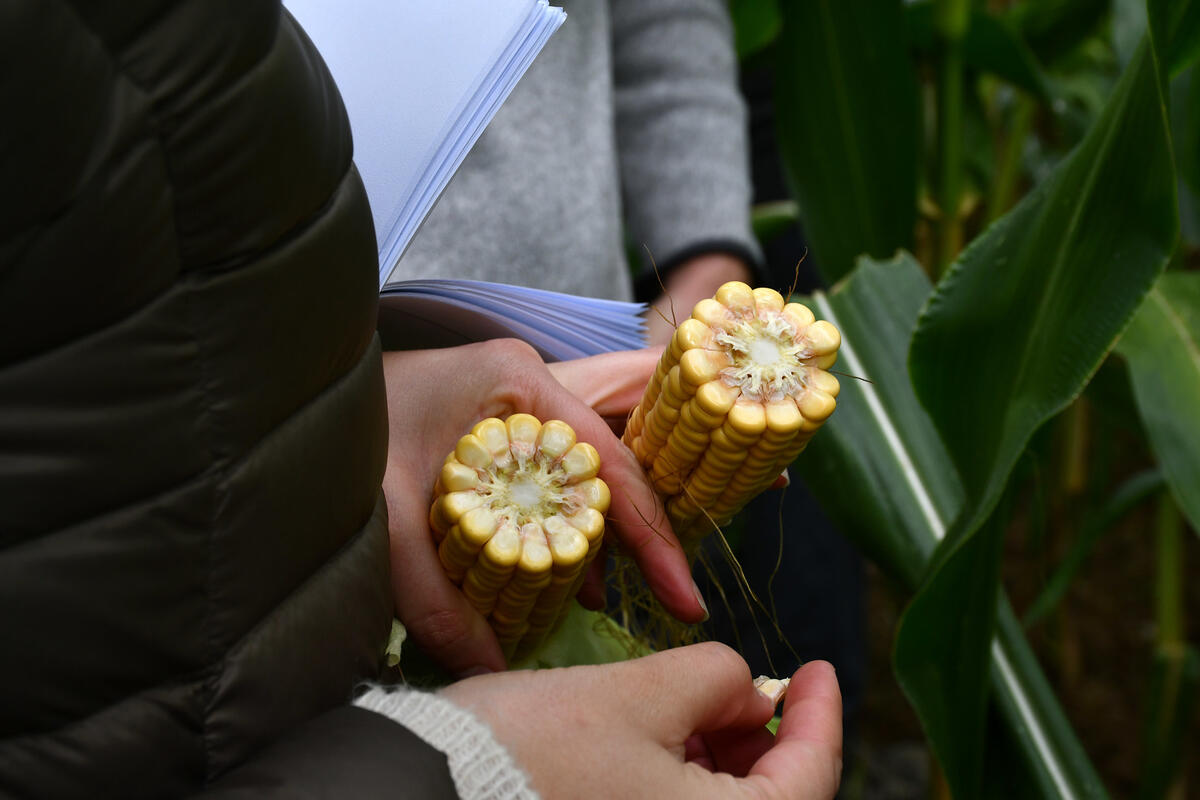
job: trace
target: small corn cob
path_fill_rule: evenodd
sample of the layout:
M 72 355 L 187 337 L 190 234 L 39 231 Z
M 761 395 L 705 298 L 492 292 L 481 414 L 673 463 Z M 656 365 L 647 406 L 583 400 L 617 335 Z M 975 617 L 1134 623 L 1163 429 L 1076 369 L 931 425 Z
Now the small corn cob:
M 542 423 L 529 414 L 514 414 L 504 421 L 492 417 L 477 423 L 446 458 L 435 488 L 430 520 L 442 564 L 452 582 L 461 587 L 472 606 L 490 620 L 507 658 L 520 657 L 535 648 L 564 616 L 602 542 L 610 495 L 607 485 L 598 476 L 600 457 L 593 445 L 577 441 L 573 429 L 559 419 Z
M 679 324 L 639 404 L 628 421 L 624 439 L 649 474 L 654 486 L 667 497 L 668 516 L 676 533 L 689 551 L 716 526 L 725 525 L 748 501 L 771 485 L 784 468 L 795 458 L 835 408 L 840 383 L 827 370 L 835 362 L 841 336 L 835 327 L 826 321 L 816 321 L 811 311 L 799 303 L 786 303 L 777 291 L 731 282 L 722 286 L 713 298 L 697 303 L 691 318 Z

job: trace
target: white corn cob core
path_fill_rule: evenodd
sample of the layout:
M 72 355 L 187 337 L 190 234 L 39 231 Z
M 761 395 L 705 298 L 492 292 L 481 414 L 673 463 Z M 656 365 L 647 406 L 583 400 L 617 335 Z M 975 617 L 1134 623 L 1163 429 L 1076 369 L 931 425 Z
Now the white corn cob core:
M 575 433 L 568 424 L 554 419 L 543 424 L 529 414 L 515 414 L 504 421 L 494 418 L 481 420 L 446 459 L 436 484 L 430 518 L 441 562 L 451 580 L 462 588 L 469 601 L 492 625 L 508 658 L 524 654 L 540 643 L 562 618 L 582 583 L 584 572 L 601 545 L 610 497 L 608 487 L 598 476 L 600 457 L 592 445 L 576 441 Z
M 698 303 L 689 319 L 680 324 L 661 359 L 639 407 L 632 413 L 623 438 L 649 473 L 656 488 L 668 497 L 668 513 L 677 536 L 690 548 L 714 528 L 726 523 L 752 498 L 770 486 L 834 410 L 840 384 L 827 370 L 835 362 L 841 334 L 828 322 L 815 320 L 810 310 L 799 303 L 786 303 L 778 292 L 733 282 L 721 286 L 714 298 Z

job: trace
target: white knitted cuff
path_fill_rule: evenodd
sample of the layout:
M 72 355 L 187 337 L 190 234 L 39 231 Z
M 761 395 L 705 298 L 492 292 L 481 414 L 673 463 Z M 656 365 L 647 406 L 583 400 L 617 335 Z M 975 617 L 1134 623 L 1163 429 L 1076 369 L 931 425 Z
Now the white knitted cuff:
M 427 743 L 447 755 L 450 773 L 462 800 L 538 800 L 538 795 L 530 785 L 528 778 L 503 746 L 496 741 L 489 727 L 474 715 L 438 695 L 399 687 L 386 688 L 375 686 L 354 701 L 355 705 L 384 715 L 406 727 Z

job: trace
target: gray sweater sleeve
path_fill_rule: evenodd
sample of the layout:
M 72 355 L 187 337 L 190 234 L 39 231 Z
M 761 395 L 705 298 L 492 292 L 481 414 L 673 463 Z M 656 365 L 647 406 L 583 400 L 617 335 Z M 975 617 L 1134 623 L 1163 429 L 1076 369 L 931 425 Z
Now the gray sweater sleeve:
M 661 270 L 702 252 L 723 251 L 738 255 L 756 267 L 762 258 L 749 226 L 750 187 L 745 107 L 737 87 L 737 65 L 725 0 L 611 0 L 617 143 L 626 223 L 634 245 L 648 247 Z

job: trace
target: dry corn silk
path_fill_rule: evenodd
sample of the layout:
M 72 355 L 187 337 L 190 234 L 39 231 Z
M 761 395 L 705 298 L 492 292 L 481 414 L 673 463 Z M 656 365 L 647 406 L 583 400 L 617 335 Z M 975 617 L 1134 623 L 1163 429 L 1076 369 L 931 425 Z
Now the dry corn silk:
M 442 564 L 450 580 L 460 587 L 474 608 L 489 620 L 509 661 L 522 658 L 539 645 L 566 614 L 603 539 L 610 494 L 607 486 L 598 476 L 600 457 L 593 445 L 577 441 L 572 427 L 557 419 L 543 423 L 531 415 L 518 413 L 504 420 L 490 418 L 477 423 L 446 458 L 436 484 L 430 520 Z
M 786 302 L 778 292 L 767 288 L 752 289 L 744 283 L 730 282 L 720 287 L 714 298 L 697 303 L 690 318 L 678 325 L 637 408 L 632 412 L 623 439 L 647 471 L 656 489 L 667 498 L 667 513 L 674 531 L 691 555 L 703 537 L 731 520 L 750 500 L 771 486 L 784 468 L 794 460 L 835 408 L 840 383 L 828 370 L 836 359 L 842 336 L 830 322 L 818 321 L 803 304 Z

